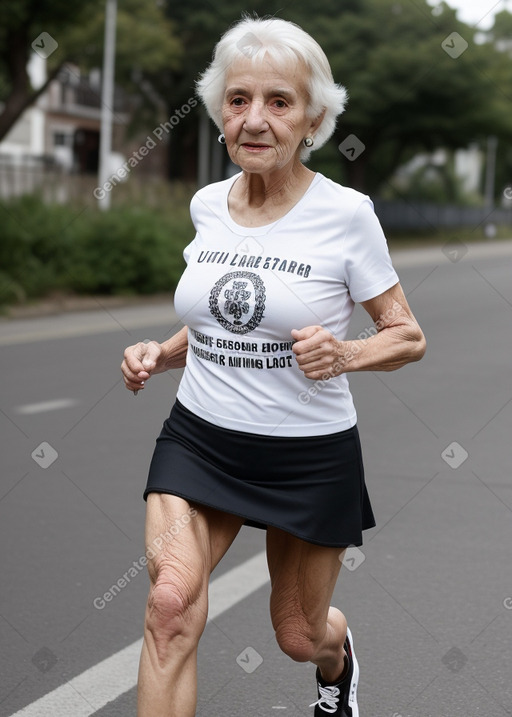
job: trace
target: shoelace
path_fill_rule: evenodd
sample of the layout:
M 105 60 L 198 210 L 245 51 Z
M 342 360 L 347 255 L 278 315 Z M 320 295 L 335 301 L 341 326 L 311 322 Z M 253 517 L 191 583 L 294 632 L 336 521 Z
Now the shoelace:
M 319 683 L 318 686 L 320 697 L 317 701 L 310 705 L 310 707 L 319 706 L 323 711 L 331 714 L 336 712 L 338 706 L 340 690 L 337 686 L 330 686 L 322 687 Z

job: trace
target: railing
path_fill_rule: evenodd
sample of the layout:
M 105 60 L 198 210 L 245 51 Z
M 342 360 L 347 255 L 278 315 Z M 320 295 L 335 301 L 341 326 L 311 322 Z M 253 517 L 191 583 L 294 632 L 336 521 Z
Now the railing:
M 91 197 L 94 188 L 95 178 L 91 176 L 70 175 L 61 167 L 48 158 L 42 157 L 35 158 L 26 156 L 13 158 L 0 155 L 0 199 L 6 200 L 28 194 L 40 194 L 45 201 L 63 203 L 78 199 L 82 196 L 87 197 L 88 192 L 86 188 L 91 185 L 90 191 Z
M 71 174 L 48 157 L 30 157 L 14 158 L 0 154 L 0 199 L 7 199 L 27 194 L 39 193 L 46 201 L 63 203 L 76 201 L 83 205 L 97 205 L 93 193 L 98 181 L 96 175 Z M 434 231 L 438 229 L 485 226 L 491 224 L 512 226 L 512 208 L 497 208 L 490 210 L 483 207 L 470 207 L 402 201 L 385 201 L 374 199 L 375 211 L 385 230 L 402 231 Z M 114 190 L 113 200 L 130 200 L 156 206 L 170 189 L 170 185 L 160 177 L 139 177 L 135 174 L 127 181 L 117 185 Z
M 512 225 L 512 208 L 497 208 L 473 207 L 450 205 L 440 205 L 416 201 L 386 201 L 374 199 L 375 211 L 383 227 L 388 230 L 403 231 L 411 230 L 418 231 L 433 231 L 439 228 L 476 227 L 480 226 L 484 227 L 489 224 L 502 225 Z
M 51 203 L 71 203 L 81 207 L 88 206 L 97 208 L 98 202 L 94 192 L 98 185 L 98 177 L 93 174 L 70 173 L 49 158 L 17 158 L 15 162 L 5 155 L 0 155 L 0 200 L 7 200 L 28 194 L 36 194 L 42 197 L 44 201 Z M 194 190 L 193 186 L 177 184 L 172 184 L 158 175 L 153 176 L 132 174 L 127 181 L 117 184 L 113 190 L 113 205 L 138 204 L 155 207 L 162 207 L 167 205 L 170 197 L 179 198 L 183 195 L 183 203 L 188 204 Z
M 50 108 L 54 111 L 65 111 L 67 107 L 82 107 L 98 109 L 101 107 L 101 88 L 93 86 L 88 80 L 83 79 L 71 81 L 60 79 L 60 92 L 50 99 Z M 127 112 L 129 103 L 127 96 L 122 90 L 116 88 L 114 94 L 114 110 L 117 112 Z

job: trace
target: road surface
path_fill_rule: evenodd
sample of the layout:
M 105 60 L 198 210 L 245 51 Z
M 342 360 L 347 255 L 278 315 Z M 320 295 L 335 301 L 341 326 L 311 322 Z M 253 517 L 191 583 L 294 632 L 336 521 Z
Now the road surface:
M 351 376 L 363 445 L 368 485 L 379 526 L 366 534 L 365 545 L 348 553 L 333 600 L 348 615 L 361 668 L 360 717 L 500 717 L 512 714 L 512 582 L 510 564 L 512 533 L 511 425 L 512 242 L 466 246 L 458 240 L 448 247 L 395 253 L 394 260 L 413 309 L 429 340 L 424 360 L 393 373 L 363 373 Z M 2 477 L 0 489 L 0 532 L 2 544 L 0 615 L 0 715 L 68 717 L 135 715 L 135 679 L 148 581 L 142 565 L 144 505 L 141 497 L 154 441 L 175 397 L 180 372 L 155 377 L 136 398 L 123 387 L 119 367 L 124 346 L 148 338 L 162 341 L 180 327 L 169 304 L 93 311 L 0 323 Z M 213 575 L 211 616 L 200 646 L 199 716 L 312 715 L 308 705 L 316 699 L 313 666 L 293 663 L 278 650 L 268 616 L 269 589 L 264 557 L 264 532 L 245 527 Z M 350 327 L 353 337 L 371 324 L 359 306 Z

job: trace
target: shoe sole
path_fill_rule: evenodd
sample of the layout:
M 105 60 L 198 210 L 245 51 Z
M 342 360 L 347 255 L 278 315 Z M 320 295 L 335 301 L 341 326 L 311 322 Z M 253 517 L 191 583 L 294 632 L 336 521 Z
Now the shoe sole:
M 359 665 L 354 651 L 352 635 L 350 630 L 347 626 L 347 637 L 351 646 L 353 667 L 353 672 L 350 687 L 348 703 L 349 706 L 352 710 L 352 717 L 359 717 L 359 711 L 357 701 L 357 689 L 359 678 Z

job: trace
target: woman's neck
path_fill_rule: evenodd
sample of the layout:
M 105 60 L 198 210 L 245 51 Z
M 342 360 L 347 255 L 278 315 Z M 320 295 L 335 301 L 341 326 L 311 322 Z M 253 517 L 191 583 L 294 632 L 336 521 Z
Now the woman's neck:
M 266 206 L 279 207 L 292 205 L 302 196 L 313 179 L 314 173 L 303 165 L 299 160 L 289 168 L 266 175 L 257 174 L 244 172 L 236 184 L 236 196 L 239 201 L 245 202 L 250 209 L 258 209 Z
M 228 197 L 228 209 L 233 220 L 240 225 L 247 227 L 255 227 L 270 224 L 287 214 L 303 197 L 313 180 L 315 174 L 300 163 L 293 171 L 267 176 L 245 172 L 233 184 Z

